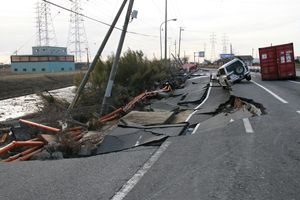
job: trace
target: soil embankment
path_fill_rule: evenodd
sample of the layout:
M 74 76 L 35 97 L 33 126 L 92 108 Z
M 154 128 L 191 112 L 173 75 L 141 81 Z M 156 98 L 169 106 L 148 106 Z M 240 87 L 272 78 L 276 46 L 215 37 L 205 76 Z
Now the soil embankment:
M 80 72 L 73 72 L 71 73 L 57 73 L 35 74 L 0 74 L 0 100 L 10 98 L 41 92 L 47 90 L 51 90 L 74 85 L 74 75 Z

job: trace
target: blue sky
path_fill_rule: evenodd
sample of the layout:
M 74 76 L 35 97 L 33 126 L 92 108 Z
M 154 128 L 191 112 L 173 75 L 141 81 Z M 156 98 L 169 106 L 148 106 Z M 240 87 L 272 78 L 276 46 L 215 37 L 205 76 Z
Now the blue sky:
M 222 52 L 222 40 L 225 33 L 227 37 L 229 50 L 229 43 L 232 43 L 234 52 L 238 54 L 252 54 L 252 47 L 254 51 L 256 57 L 259 47 L 279 44 L 293 42 L 296 56 L 300 56 L 300 1 L 296 0 L 208 0 L 168 0 L 169 4 L 168 10 L 169 14 L 169 19 L 174 18 L 179 19 L 175 22 L 169 22 L 169 34 L 168 47 L 174 54 L 175 48 L 175 39 L 178 47 L 179 26 L 186 28 L 182 33 L 182 42 L 181 47 L 182 56 L 184 53 L 192 59 L 193 52 L 200 51 L 206 49 L 207 59 L 211 58 L 211 49 L 210 34 L 216 33 L 216 44 L 215 51 L 216 55 Z M 9 56 L 18 49 L 18 54 L 31 54 L 31 47 L 36 44 L 35 15 L 35 6 L 36 0 L 11 0 L 3 2 L 0 8 L 0 22 L 1 26 L 0 39 L 0 62 L 4 63 L 9 62 Z M 128 34 L 124 45 L 124 49 L 143 50 L 148 58 L 160 57 L 159 25 L 164 21 L 164 0 L 135 0 L 134 9 L 139 11 L 138 18 L 129 24 L 129 31 L 137 32 L 151 35 L 150 37 Z M 122 0 L 82 0 L 83 13 L 87 15 L 110 24 Z M 58 43 L 59 46 L 66 46 L 68 38 L 69 18 L 69 13 L 52 6 L 51 7 L 54 25 Z M 86 19 L 85 24 L 91 54 L 94 55 L 98 48 L 108 28 L 108 27 L 90 20 Z M 115 31 L 110 40 L 103 54 L 104 58 L 116 49 L 120 31 Z M 49 0 L 55 3 L 69 7 L 69 0 Z M 122 17 L 118 26 L 121 27 L 124 19 Z

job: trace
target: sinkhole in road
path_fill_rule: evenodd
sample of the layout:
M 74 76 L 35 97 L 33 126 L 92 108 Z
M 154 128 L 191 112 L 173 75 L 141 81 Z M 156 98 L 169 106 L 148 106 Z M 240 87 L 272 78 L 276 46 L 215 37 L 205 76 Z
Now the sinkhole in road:
M 229 124 L 235 121 L 241 120 L 247 118 L 255 117 L 267 114 L 266 109 L 263 104 L 257 102 L 252 99 L 231 95 L 227 101 L 219 105 L 216 109 L 212 110 L 199 109 L 193 116 L 189 121 L 190 125 L 188 129 L 187 129 L 185 133 L 186 135 L 193 134 L 197 132 L 210 131 L 220 128 L 225 127 Z

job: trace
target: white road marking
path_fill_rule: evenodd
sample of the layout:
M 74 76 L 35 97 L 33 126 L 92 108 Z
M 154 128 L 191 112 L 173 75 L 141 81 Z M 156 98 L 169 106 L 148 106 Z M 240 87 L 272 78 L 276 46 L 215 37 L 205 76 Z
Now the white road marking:
M 243 121 L 246 133 L 254 133 L 254 131 L 248 118 L 243 118 Z
M 148 171 L 155 163 L 164 152 L 169 146 L 172 143 L 169 141 L 165 141 L 160 147 L 150 158 L 143 166 L 142 168 L 138 170 L 134 176 L 129 180 L 123 186 L 111 199 L 112 200 L 121 200 L 125 198 L 127 194 L 131 191 L 140 180 Z M 191 114 L 189 116 L 185 121 L 187 122 L 197 111 L 198 108 L 204 104 L 207 100 L 210 94 L 212 83 L 210 82 L 209 88 L 205 99 L 195 108 L 196 110 Z M 200 125 L 200 122 L 195 128 L 192 133 L 193 134 L 195 133 Z M 140 139 L 139 139 L 136 144 L 137 145 Z
M 194 80 L 204 78 L 208 78 L 210 76 L 198 76 L 193 78 L 187 79 L 190 80 Z
M 296 84 L 300 84 L 300 82 L 296 81 L 293 81 L 289 80 L 289 82 L 296 83 Z
M 194 109 L 197 109 L 203 105 L 207 100 L 209 97 L 212 86 L 212 82 L 211 81 L 209 87 L 205 100 L 204 98 L 203 102 L 202 102 Z
M 186 122 L 188 122 L 191 118 L 197 111 L 198 108 L 204 104 L 207 100 L 210 94 L 211 89 L 212 85 L 212 83 L 210 83 L 208 91 L 206 97 L 203 101 L 204 102 L 201 102 L 198 106 L 194 108 L 196 110 L 192 113 L 191 113 L 185 121 Z
M 299 114 L 300 114 L 300 111 L 295 111 Z
M 250 81 L 263 89 L 269 93 L 277 99 L 283 103 L 285 104 L 289 103 L 287 101 L 280 97 L 276 94 L 270 90 L 263 86 L 252 80 Z
M 151 157 L 143 166 L 142 168 L 138 170 L 134 176 L 129 180 L 127 182 L 111 199 L 112 200 L 121 200 L 125 198 L 126 196 L 134 187 L 147 172 L 155 163 L 168 147 L 171 143 L 170 141 L 165 141 L 160 147 Z
M 196 113 L 198 108 L 202 106 L 207 100 L 209 97 L 212 85 L 212 82 L 210 82 L 209 88 L 205 99 L 196 107 L 193 109 L 197 109 L 192 113 L 191 113 L 185 121 L 186 122 L 188 122 L 192 116 Z M 198 129 L 200 125 L 200 123 L 198 123 L 192 133 L 191 133 L 192 135 L 195 134 Z
M 135 145 L 134 144 L 135 147 L 139 145 L 140 143 L 140 141 L 142 137 L 142 134 L 138 139 Z
M 191 135 L 195 134 L 195 133 L 199 127 L 200 125 L 200 123 L 198 123 L 191 134 Z

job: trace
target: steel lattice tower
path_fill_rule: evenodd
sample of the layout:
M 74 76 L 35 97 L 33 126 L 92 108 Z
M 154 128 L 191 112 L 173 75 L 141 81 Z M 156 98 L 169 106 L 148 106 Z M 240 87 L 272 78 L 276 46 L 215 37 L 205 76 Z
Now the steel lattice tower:
M 227 48 L 228 42 L 228 38 L 226 34 L 224 34 L 223 37 L 222 41 L 223 49 L 223 53 L 226 54 L 227 54 Z
M 81 4 L 81 0 L 74 0 L 72 1 L 71 2 L 71 10 L 73 11 L 70 15 L 70 22 L 69 29 L 68 42 L 67 46 L 69 50 L 70 53 L 74 54 L 76 63 L 77 62 L 82 62 L 82 61 L 86 53 L 88 56 L 88 43 L 84 25 L 84 21 L 82 16 L 80 15 L 82 10 Z
M 36 4 L 36 28 L 37 32 L 36 43 L 37 46 L 48 46 L 52 45 L 55 46 L 57 42 L 55 33 L 52 19 L 51 15 L 50 6 L 46 2 L 38 0 Z
M 214 33 L 213 32 L 210 36 L 211 50 L 211 61 L 213 62 L 215 60 L 216 56 L 215 52 L 216 38 L 216 34 Z

